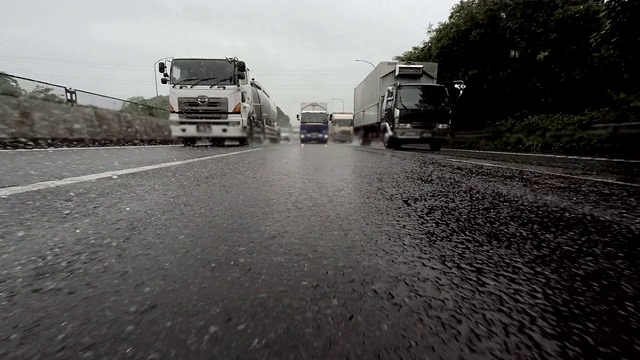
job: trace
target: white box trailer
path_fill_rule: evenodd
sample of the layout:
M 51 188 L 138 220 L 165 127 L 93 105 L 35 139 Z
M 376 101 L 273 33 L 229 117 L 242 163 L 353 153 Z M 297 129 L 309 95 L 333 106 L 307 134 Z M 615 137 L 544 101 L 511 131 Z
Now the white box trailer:
M 450 109 L 449 93 L 446 87 L 437 83 L 438 63 L 426 62 L 405 63 L 394 61 L 380 62 L 375 68 L 354 90 L 354 129 L 362 139 L 362 145 L 369 145 L 372 139 L 380 135 L 386 147 L 395 148 L 412 143 L 428 143 L 434 149 L 438 150 L 449 135 Z

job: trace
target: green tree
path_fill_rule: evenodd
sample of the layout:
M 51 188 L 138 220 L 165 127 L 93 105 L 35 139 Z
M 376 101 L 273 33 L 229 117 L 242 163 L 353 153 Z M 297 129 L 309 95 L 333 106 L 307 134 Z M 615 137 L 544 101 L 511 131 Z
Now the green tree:
M 137 115 L 154 116 L 164 118 L 168 116 L 169 106 L 169 96 L 159 96 L 147 99 L 142 96 L 135 96 L 127 99 L 127 102 L 123 102 L 121 111 L 132 114 Z
M 521 118 L 533 114 L 558 113 L 578 113 L 611 105 L 613 92 L 638 93 L 638 56 L 636 50 L 639 44 L 640 2 L 627 0 L 567 0 L 529 1 L 462 0 L 454 6 L 447 21 L 428 28 L 426 41 L 395 58 L 406 61 L 430 61 L 439 63 L 439 81 L 463 79 L 468 86 L 454 114 L 454 123 L 465 128 L 481 127 L 508 117 Z
M 37 85 L 34 89 L 27 94 L 28 97 L 36 99 L 43 101 L 58 103 L 65 103 L 66 101 L 65 96 L 59 93 L 56 93 L 56 89 L 48 86 L 41 85 Z M 64 91 L 63 89 L 58 91 Z
M 20 86 L 17 80 L 2 72 L 0 72 L 0 95 L 5 95 L 9 96 L 18 97 L 24 95 L 24 90 Z

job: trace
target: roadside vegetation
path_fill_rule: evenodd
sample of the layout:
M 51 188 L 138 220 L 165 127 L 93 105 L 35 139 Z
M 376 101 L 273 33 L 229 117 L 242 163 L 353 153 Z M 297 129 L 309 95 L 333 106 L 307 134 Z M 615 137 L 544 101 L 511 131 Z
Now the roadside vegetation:
M 116 100 L 87 93 L 82 93 L 85 99 L 91 97 L 94 102 L 104 102 L 109 104 L 109 106 L 102 106 L 83 104 L 84 101 L 79 100 L 77 106 L 89 107 L 98 109 L 101 108 L 116 111 L 121 111 L 130 114 L 156 117 L 164 119 L 168 119 L 169 111 L 169 96 L 165 95 L 161 95 L 149 98 L 142 96 L 135 96 L 125 99 Z M 62 104 L 66 103 L 63 86 L 58 86 L 57 89 L 49 85 L 38 84 L 34 81 L 32 85 L 36 84 L 30 92 L 22 88 L 18 80 L 5 73 L 0 72 L 0 95 L 15 97 L 26 97 L 43 101 L 58 103 Z M 291 127 L 290 117 L 277 106 L 277 120 L 280 126 L 285 127 Z
M 454 110 L 453 129 L 458 133 L 477 131 L 486 134 L 480 137 L 458 137 L 451 144 L 456 147 L 517 151 L 548 152 L 628 157 L 640 147 L 630 145 L 631 138 L 637 143 L 638 134 L 633 127 L 592 127 L 599 124 L 640 122 L 640 61 L 640 2 L 631 0 L 590 1 L 586 0 L 512 1 L 468 0 L 454 5 L 447 21 L 427 28 L 427 40 L 395 58 L 404 61 L 430 61 L 439 63 L 439 81 L 463 79 L 468 87 Z

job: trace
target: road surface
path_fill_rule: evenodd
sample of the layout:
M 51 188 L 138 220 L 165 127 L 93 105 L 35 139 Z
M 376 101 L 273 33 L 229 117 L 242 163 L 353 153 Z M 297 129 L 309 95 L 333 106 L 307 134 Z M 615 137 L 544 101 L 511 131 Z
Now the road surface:
M 640 188 L 616 174 L 593 180 L 569 166 L 564 170 L 502 159 L 474 159 L 450 152 L 398 151 L 353 146 L 284 144 L 259 148 L 195 148 L 165 147 L 9 152 L 0 152 L 0 325 L 0 359 L 97 359 L 410 358 L 429 359 L 640 358 L 639 274 Z

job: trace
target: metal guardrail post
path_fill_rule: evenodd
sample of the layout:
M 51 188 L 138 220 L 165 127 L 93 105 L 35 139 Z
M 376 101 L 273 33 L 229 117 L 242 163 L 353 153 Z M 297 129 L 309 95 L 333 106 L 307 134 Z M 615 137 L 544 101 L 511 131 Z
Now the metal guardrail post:
M 65 86 L 65 92 L 66 102 L 68 105 L 75 106 L 77 103 L 77 94 L 75 90 L 70 88 L 66 88 Z

